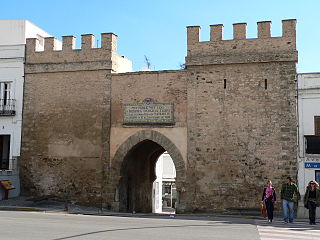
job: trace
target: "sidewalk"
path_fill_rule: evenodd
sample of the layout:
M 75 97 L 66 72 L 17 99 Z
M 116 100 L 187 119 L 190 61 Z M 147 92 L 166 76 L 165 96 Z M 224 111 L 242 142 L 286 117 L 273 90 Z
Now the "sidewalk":
M 79 205 L 57 201 L 49 198 L 37 198 L 27 197 L 19 196 L 21 197 L 12 198 L 8 200 L 0 200 L 0 210 L 15 211 L 33 211 L 52 212 L 76 214 L 100 215 L 133 215 L 128 213 L 122 213 L 114 212 L 107 210 L 94 207 L 81 206 Z
M 70 203 L 67 204 L 64 202 L 57 201 L 49 198 L 37 198 L 25 197 L 21 196 L 21 197 L 12 198 L 8 200 L 0 200 L 0 210 L 7 211 L 30 211 L 60 213 L 92 215 L 109 216 L 136 217 L 143 217 L 162 216 L 179 217 L 177 216 L 186 217 L 232 217 L 236 218 L 259 219 L 263 219 L 260 215 L 260 211 L 250 210 L 250 209 L 238 211 L 232 210 L 224 212 L 204 213 L 196 213 L 174 214 L 170 214 L 140 213 L 122 213 L 94 207 L 82 206 Z M 281 217 L 281 214 L 275 212 L 275 217 Z
M 93 207 L 82 206 L 70 203 L 67 204 L 64 202 L 57 201 L 49 198 L 39 198 L 25 197 L 21 196 L 21 197 L 12 198 L 8 200 L 0 200 L 0 210 L 25 211 L 35 211 L 56 212 L 76 214 L 85 214 L 100 215 L 133 216 L 169 216 L 173 214 L 162 213 L 164 214 L 145 213 L 122 213 L 110 211 L 110 210 Z M 250 217 L 258 216 L 258 213 L 252 213 L 246 212 L 246 213 L 231 211 L 232 212 L 220 213 L 209 213 L 187 214 L 174 214 L 176 215 L 187 216 L 191 215 L 198 216 L 209 216 L 222 215 L 245 216 L 252 216 Z

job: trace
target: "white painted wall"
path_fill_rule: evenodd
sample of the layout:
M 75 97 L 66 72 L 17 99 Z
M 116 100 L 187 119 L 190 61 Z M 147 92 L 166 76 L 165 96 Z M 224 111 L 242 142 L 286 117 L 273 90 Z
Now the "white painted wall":
M 11 98 L 16 99 L 15 106 L 16 114 L 13 116 L 0 116 L 0 135 L 10 135 L 10 159 L 20 157 L 22 119 L 23 99 L 24 73 L 24 62 L 26 38 L 38 38 L 51 37 L 51 35 L 42 30 L 27 20 L 0 20 L 0 82 L 11 82 Z M 19 172 L 12 162 L 10 164 L 9 170 L 0 170 L 0 180 L 9 179 L 17 189 L 9 191 L 9 197 L 14 197 L 20 195 L 20 187 Z M 59 46 L 61 46 L 61 42 L 59 42 Z
M 162 211 L 162 178 L 163 160 L 163 155 L 161 155 L 158 160 L 156 164 L 156 175 L 157 177 L 153 184 L 153 213 L 161 213 Z
M 1 31 L 0 40 L 0 45 L 16 45 L 25 44 L 25 26 L 26 28 L 25 20 L 0 20 L 0 27 Z
M 128 59 L 123 56 L 116 55 L 115 61 L 116 61 L 117 68 L 116 69 L 116 73 L 132 72 L 132 64 L 131 60 Z
M 173 181 L 174 183 L 176 176 L 176 172 L 174 164 L 172 159 L 169 154 L 166 152 L 160 156 L 156 164 L 156 175 L 157 177 L 153 184 L 153 212 L 156 213 L 162 213 L 162 187 L 163 181 Z
M 305 142 L 304 135 L 314 135 L 315 130 L 314 127 L 314 116 L 320 116 L 320 73 L 307 73 L 303 74 L 298 74 L 298 176 L 299 190 L 303 198 L 308 182 L 315 179 L 315 170 L 320 170 L 320 169 L 315 169 L 305 168 L 305 162 L 320 162 L 320 155 L 308 154 L 305 153 Z M 299 217 L 308 217 L 308 211 L 304 208 L 302 200 L 299 205 L 298 214 Z M 318 217 L 320 213 L 320 209 L 317 210 Z
M 26 43 L 26 39 L 29 38 L 48 37 L 52 37 L 52 36 L 29 21 L 27 20 L 0 20 L 0 27 L 1 31 L 0 38 L 0 44 L 1 46 L 6 45 L 22 45 Z
M 163 166 L 162 169 L 162 179 L 167 180 L 165 179 L 171 180 L 176 178 L 176 172 L 174 164 L 172 159 L 169 154 L 163 154 L 162 157 Z
M 24 45 L 16 45 L 11 47 L 12 49 L 14 48 L 18 50 L 15 58 L 12 57 L 8 59 L 2 58 L 4 54 L 6 58 L 6 52 L 10 46 L 0 46 L 0 82 L 10 82 L 12 86 L 11 87 L 11 95 L 13 99 L 16 99 L 15 108 L 16 106 L 16 115 L 12 116 L 0 116 L 0 134 L 11 134 L 11 142 L 10 157 L 16 156 L 20 156 L 21 127 L 22 115 L 23 91 L 24 62 Z

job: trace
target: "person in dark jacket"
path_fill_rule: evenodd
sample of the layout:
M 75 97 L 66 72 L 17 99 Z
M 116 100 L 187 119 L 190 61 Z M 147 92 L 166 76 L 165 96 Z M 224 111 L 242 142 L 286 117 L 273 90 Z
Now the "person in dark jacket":
M 272 223 L 273 219 L 274 203 L 276 200 L 276 192 L 274 188 L 272 187 L 272 183 L 270 179 L 269 181 L 268 179 L 267 184 L 264 188 L 263 192 L 262 199 L 261 201 L 265 204 L 268 218 L 268 222 L 271 223 Z
M 307 187 L 306 192 L 304 196 L 304 205 L 308 210 L 309 208 L 309 220 L 311 225 L 317 224 L 315 223 L 316 215 L 316 207 L 319 207 L 320 205 L 320 197 L 319 184 L 315 181 L 310 181 Z
M 294 203 L 301 199 L 300 198 L 300 194 L 296 184 L 293 181 L 291 177 L 287 177 L 287 183 L 283 184 L 281 190 L 281 197 L 283 205 L 284 221 L 286 223 L 290 222 L 291 223 L 293 222 L 294 218 Z

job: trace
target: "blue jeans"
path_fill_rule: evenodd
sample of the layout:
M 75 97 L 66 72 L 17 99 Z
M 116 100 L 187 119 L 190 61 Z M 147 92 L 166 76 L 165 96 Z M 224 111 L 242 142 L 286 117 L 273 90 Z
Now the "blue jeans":
M 294 202 L 286 200 L 283 200 L 283 207 L 284 221 L 287 222 L 293 222 L 294 216 Z

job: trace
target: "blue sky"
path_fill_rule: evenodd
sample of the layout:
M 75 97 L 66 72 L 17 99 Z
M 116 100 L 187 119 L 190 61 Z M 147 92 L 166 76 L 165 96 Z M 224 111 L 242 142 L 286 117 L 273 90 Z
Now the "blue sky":
M 179 69 L 180 64 L 183 64 L 186 53 L 186 25 L 201 25 L 201 40 L 209 40 L 209 24 L 224 24 L 224 39 L 232 39 L 232 23 L 247 22 L 247 37 L 252 38 L 256 37 L 256 21 L 272 21 L 272 36 L 281 36 L 281 19 L 297 19 L 297 46 L 299 54 L 298 72 L 320 72 L 320 63 L 319 59 L 320 53 L 320 0 L 270 0 L 266 1 L 252 0 L 186 0 L 182 1 L 168 0 L 149 1 L 141 0 L 93 0 L 89 1 L 63 0 L 48 1 L 28 0 L 1 0 L 0 15 L 2 20 L 19 19 L 27 19 L 46 31 L 60 39 L 64 35 L 75 35 L 79 44 L 81 34 L 92 33 L 98 38 L 101 32 L 115 32 L 118 36 L 118 53 L 127 57 L 133 61 L 134 70 L 138 71 L 145 66 L 144 54 L 150 59 L 152 69 L 161 70 Z

